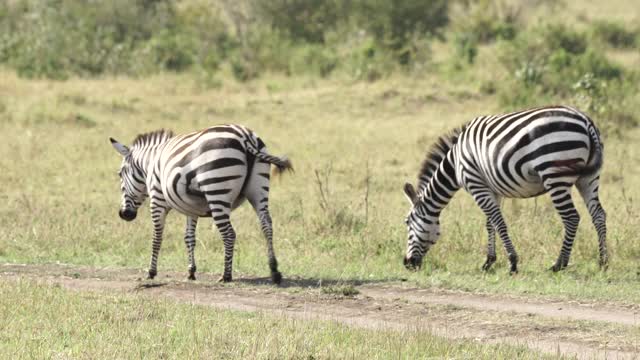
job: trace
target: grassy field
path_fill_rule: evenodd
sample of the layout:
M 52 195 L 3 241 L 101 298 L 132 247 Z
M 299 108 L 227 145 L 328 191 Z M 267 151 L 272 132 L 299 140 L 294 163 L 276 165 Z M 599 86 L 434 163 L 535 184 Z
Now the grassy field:
M 426 151 L 439 135 L 482 114 L 506 112 L 504 96 L 521 91 L 526 83 L 512 81 L 520 75 L 504 68 L 500 58 L 511 39 L 477 44 L 477 57 L 468 63 L 459 58 L 456 36 L 463 34 L 467 14 L 452 11 L 445 42 L 433 41 L 418 52 L 429 52 L 423 68 L 380 71 L 374 82 L 349 73 L 348 41 L 334 48 L 345 62 L 326 78 L 303 71 L 290 76 L 265 70 L 255 79 L 241 83 L 228 62 L 206 77 L 199 69 L 176 73 L 157 71 L 149 77 L 101 76 L 61 81 L 19 78 L 9 61 L 0 71 L 0 263 L 52 264 L 57 263 L 110 268 L 147 269 L 150 259 L 152 226 L 146 205 L 132 224 L 119 220 L 119 155 L 110 147 L 109 136 L 129 144 L 137 134 L 162 128 L 184 133 L 223 123 L 241 123 L 259 133 L 273 155 L 288 155 L 296 172 L 272 181 L 270 206 L 274 224 L 274 244 L 282 275 L 299 285 L 279 290 L 288 295 L 311 290 L 300 284 L 330 284 L 318 291 L 355 293 L 360 283 L 464 291 L 543 299 L 611 303 L 611 307 L 640 306 L 640 242 L 636 233 L 640 226 L 638 126 L 621 127 L 619 119 L 592 116 L 607 133 L 600 197 L 608 216 L 609 271 L 597 268 L 597 237 L 577 190 L 573 196 L 582 217 L 569 268 L 556 274 L 548 270 L 559 254 L 563 228 L 548 196 L 524 200 L 503 200 L 503 212 L 520 259 L 520 273 L 511 277 L 502 244 L 498 241 L 498 261 L 491 272 L 481 272 L 486 250 L 485 217 L 466 192 L 460 191 L 441 215 L 441 241 L 427 254 L 422 271 L 409 273 L 402 264 L 407 234 L 403 220 L 410 208 L 401 189 L 406 181 L 414 182 Z M 0 282 L 0 358 L 493 358 L 538 358 L 542 355 L 520 347 L 492 346 L 435 337 L 424 328 L 401 331 L 356 329 L 332 322 L 293 320 L 271 314 L 227 311 L 138 295 L 72 291 L 25 280 Z M 640 67 L 640 8 L 622 0 L 590 1 L 541 1 L 521 6 L 518 33 L 540 42 L 532 28 L 555 20 L 585 33 L 591 49 L 625 70 L 621 79 L 602 84 L 611 91 L 597 100 L 602 107 L 622 107 L 616 114 L 639 117 L 640 94 L 632 84 Z M 269 274 L 264 240 L 257 219 L 247 203 L 231 215 L 238 238 L 233 266 L 236 277 L 266 278 Z M 187 276 L 187 255 L 183 240 L 184 216 L 174 212 L 169 216 L 159 262 L 159 279 L 176 270 Z M 221 274 L 223 267 L 223 246 L 216 229 L 204 218 L 198 225 L 196 255 L 199 272 Z M 595 20 L 613 21 L 636 34 L 636 47 L 618 48 L 592 39 Z M 589 329 L 591 345 L 602 348 L 618 328 L 595 322 L 579 325 Z M 515 323 L 508 314 L 487 313 L 474 320 L 502 318 L 506 334 L 514 335 L 510 328 L 532 323 L 525 313 Z M 561 81 L 572 70 L 570 66 L 548 76 L 569 90 L 575 81 Z M 638 343 L 635 326 L 626 333 Z M 533 90 L 527 99 L 531 102 L 541 101 Z M 229 285 L 252 288 L 254 282 Z M 569 325 L 565 334 L 581 334 Z M 604 63 L 593 59 L 591 71 Z M 0 60 L 8 42 L 3 36 Z M 571 40 L 571 31 L 556 33 Z M 545 323 L 551 329 L 555 318 Z
M 443 84 L 438 77 L 395 77 L 375 83 L 354 83 L 344 79 L 324 80 L 271 76 L 245 85 L 229 81 L 217 88 L 206 88 L 193 76 L 163 75 L 139 80 L 124 78 L 56 82 L 18 79 L 12 72 L 0 72 L 1 144 L 0 198 L 5 205 L 0 210 L 0 262 L 49 262 L 146 268 L 150 252 L 151 223 L 145 210 L 133 224 L 118 219 L 119 194 L 117 172 L 120 159 L 107 140 L 111 136 L 128 143 L 136 134 L 164 127 L 182 133 L 221 123 L 243 123 L 259 133 L 273 154 L 287 154 L 294 162 L 296 173 L 272 182 L 271 208 L 275 226 L 275 246 L 284 275 L 308 278 L 371 281 L 407 280 L 415 285 L 477 291 L 640 303 L 640 291 L 637 286 L 640 245 L 636 240 L 639 209 L 633 200 L 640 196 L 636 184 L 640 154 L 634 145 L 639 130 L 631 129 L 622 138 L 608 137 L 601 189 L 603 204 L 608 213 L 610 268 L 605 274 L 597 268 L 597 239 L 583 204 L 576 198 L 582 218 L 570 268 L 556 275 L 547 270 L 557 256 L 561 243 L 562 226 L 547 197 L 527 200 L 505 200 L 504 211 L 523 264 L 519 276 L 509 276 L 503 251 L 492 273 L 480 272 L 486 244 L 483 216 L 467 194 L 460 192 L 442 215 L 443 237 L 426 259 L 426 267 L 418 273 L 408 273 L 401 264 L 406 242 L 406 231 L 402 220 L 409 208 L 400 188 L 405 181 L 414 181 L 425 151 L 439 134 L 480 114 L 501 111 L 494 97 L 477 95 L 474 84 Z M 268 275 L 265 247 L 255 215 L 247 205 L 232 214 L 238 237 L 234 268 L 237 274 Z M 185 269 L 187 264 L 183 240 L 183 217 L 176 213 L 170 215 L 158 271 Z M 222 269 L 222 244 L 216 231 L 205 221 L 200 221 L 196 253 L 199 271 L 220 273 Z M 320 196 L 320 183 L 326 196 Z
M 153 300 L 137 295 L 107 295 L 95 293 L 80 293 L 26 281 L 0 283 L 0 358 L 63 358 L 84 359 L 107 358 L 130 359 L 148 358 L 181 359 L 243 358 L 260 359 L 288 358 L 305 359 L 332 358 L 361 359 L 471 358 L 494 359 L 538 359 L 541 355 L 523 348 L 506 346 L 484 346 L 472 341 L 447 342 L 419 329 L 400 331 L 360 330 L 332 322 L 282 319 L 263 314 L 217 310 L 195 305 L 178 305 L 169 301 Z

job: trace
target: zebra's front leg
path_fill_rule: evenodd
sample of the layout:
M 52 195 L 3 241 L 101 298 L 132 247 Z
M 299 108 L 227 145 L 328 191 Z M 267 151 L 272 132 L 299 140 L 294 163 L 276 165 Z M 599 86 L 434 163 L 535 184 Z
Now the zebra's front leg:
M 195 256 L 194 254 L 196 242 L 195 234 L 197 225 L 197 217 L 192 217 L 188 216 L 186 221 L 185 240 L 185 244 L 187 249 L 189 265 L 188 270 L 189 274 L 188 279 L 191 280 L 196 280 L 195 276 L 196 268 Z
M 488 222 L 495 230 L 499 234 L 509 258 L 510 264 L 510 272 L 512 275 L 517 273 L 518 256 L 514 246 L 508 234 L 506 222 L 504 221 L 497 198 L 494 194 L 488 191 L 476 190 L 472 195 L 476 202 L 485 214 L 487 216 Z
M 495 229 L 491 223 L 490 219 L 487 217 L 486 223 L 486 227 L 488 235 L 487 252 L 487 258 L 485 263 L 483 264 L 482 269 L 486 271 L 490 270 L 492 266 L 496 261 L 497 259 L 495 245 Z
M 261 228 L 266 240 L 267 244 L 268 260 L 271 273 L 271 277 L 274 284 L 280 284 L 282 277 L 281 273 L 278 270 L 278 264 L 273 247 L 272 234 L 272 220 L 268 208 L 266 206 L 258 212 L 258 216 L 261 224 Z
M 148 271 L 148 279 L 153 279 L 157 274 L 157 264 L 158 260 L 159 252 L 161 248 L 163 237 L 163 233 L 167 211 L 166 207 L 155 205 L 153 202 L 151 205 L 151 214 L 154 231 L 152 245 L 152 252 L 149 270 Z
M 564 186 L 557 186 L 549 185 L 550 193 L 554 207 L 560 216 L 564 226 L 564 239 L 560 254 L 555 264 L 549 269 L 555 272 L 562 270 L 568 266 L 573 244 L 580 219 L 580 217 L 573 203 L 571 195 L 571 188 Z
M 228 282 L 232 281 L 232 271 L 233 255 L 236 236 L 235 232 L 229 220 L 229 214 L 223 213 L 224 214 L 214 215 L 213 218 L 214 222 L 220 233 L 224 244 L 224 269 L 223 276 L 218 280 L 221 282 Z

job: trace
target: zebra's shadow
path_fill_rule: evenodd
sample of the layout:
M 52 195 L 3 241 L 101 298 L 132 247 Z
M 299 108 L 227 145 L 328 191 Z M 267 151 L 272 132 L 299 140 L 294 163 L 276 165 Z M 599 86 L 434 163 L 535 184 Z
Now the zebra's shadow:
M 406 281 L 408 279 L 402 278 L 376 279 L 372 280 L 360 279 L 342 279 L 320 278 L 306 278 L 293 276 L 289 278 L 284 277 L 278 287 L 283 288 L 317 288 L 337 286 L 352 286 L 354 287 L 366 285 L 383 284 L 392 284 Z M 272 280 L 268 277 L 260 277 L 256 278 L 242 278 L 234 279 L 234 282 L 256 286 L 273 285 Z

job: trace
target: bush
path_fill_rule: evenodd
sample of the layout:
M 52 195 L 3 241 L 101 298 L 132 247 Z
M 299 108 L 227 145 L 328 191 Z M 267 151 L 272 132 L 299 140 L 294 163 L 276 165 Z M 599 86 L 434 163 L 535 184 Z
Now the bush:
M 337 66 L 338 62 L 337 56 L 335 50 L 325 47 L 327 46 L 309 44 L 307 45 L 297 47 L 292 55 L 289 64 L 289 72 L 292 74 L 312 74 L 323 78 L 329 76 Z
M 477 55 L 478 51 L 478 44 L 477 37 L 467 33 L 456 34 L 454 39 L 455 53 L 458 61 L 462 61 L 467 64 L 473 64 Z
M 232 42 L 224 24 L 214 10 L 194 2 L 179 11 L 172 0 L 119 0 L 91 2 L 72 0 L 17 0 L 0 4 L 0 60 L 15 68 L 21 76 L 63 79 L 71 75 L 92 76 L 105 73 L 138 75 L 163 70 L 182 71 L 196 64 L 214 70 L 219 62 L 212 54 L 226 55 L 225 47 L 229 47 Z
M 314 43 L 324 43 L 325 37 L 325 32 L 335 28 L 340 20 L 346 20 L 346 14 L 350 13 L 348 6 L 351 1 L 329 0 L 271 0 L 267 1 L 257 0 L 253 0 L 252 5 L 253 13 L 256 18 L 265 23 L 278 32 L 284 34 L 295 41 Z
M 625 26 L 619 23 L 608 21 L 598 21 L 593 24 L 591 31 L 591 35 L 596 39 L 615 48 L 627 49 L 636 47 L 638 43 L 638 39 L 639 35 L 637 30 L 635 31 L 626 29 Z
M 464 37 L 473 38 L 473 42 L 484 43 L 488 43 L 499 39 L 506 40 L 510 40 L 514 38 L 517 32 L 517 28 L 523 26 L 520 17 L 521 9 L 520 4 L 508 6 L 495 0 L 482 0 L 467 3 L 461 2 L 457 12 L 455 12 L 453 17 L 454 27 L 459 37 Z
M 619 66 L 611 62 L 600 52 L 596 51 L 590 47 L 585 33 L 580 33 L 559 25 L 535 28 L 528 34 L 519 34 L 513 42 L 503 43 L 500 49 L 500 60 L 510 76 L 498 91 L 502 104 L 510 108 L 527 107 L 549 103 L 567 102 L 574 104 L 588 112 L 611 120 L 609 129 L 622 127 L 635 123 L 635 117 L 631 111 L 619 111 L 626 108 L 624 103 L 630 88 L 629 84 L 634 83 L 635 74 L 626 72 Z
M 371 34 L 377 43 L 394 51 L 394 55 L 402 65 L 409 64 L 412 59 L 411 40 L 413 36 L 429 37 L 442 35 L 441 31 L 449 23 L 448 10 L 448 2 L 444 0 L 433 0 L 429 1 L 417 0 L 356 0 L 354 12 L 357 24 Z

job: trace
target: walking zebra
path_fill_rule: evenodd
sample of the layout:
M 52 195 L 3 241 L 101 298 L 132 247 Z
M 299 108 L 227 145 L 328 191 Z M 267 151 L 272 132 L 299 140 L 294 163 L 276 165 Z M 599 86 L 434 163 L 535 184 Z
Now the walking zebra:
M 285 157 L 279 158 L 268 154 L 262 140 L 252 130 L 240 125 L 221 125 L 184 135 L 173 136 L 171 131 L 161 130 L 137 136 L 130 149 L 112 138 L 110 140 L 113 146 L 123 157 L 120 171 L 122 198 L 119 216 L 126 221 L 134 221 L 138 209 L 146 198 L 150 197 L 150 209 L 154 229 L 151 261 L 148 275 L 151 280 L 157 275 L 157 264 L 166 216 L 170 209 L 174 209 L 187 216 L 185 236 L 189 262 L 189 279 L 195 280 L 196 265 L 194 251 L 196 242 L 195 233 L 198 217 L 211 217 L 222 236 L 224 247 L 224 273 L 220 281 L 231 282 L 233 253 L 236 236 L 230 220 L 230 213 L 247 198 L 257 213 L 267 244 L 268 259 L 273 282 L 279 284 L 282 276 L 278 270 L 272 242 L 272 222 L 268 207 L 270 164 L 276 165 L 275 173 L 293 169 L 290 161 Z
M 405 221 L 408 227 L 408 245 L 404 264 L 409 269 L 420 267 L 424 255 L 439 238 L 439 216 L 455 193 L 462 187 L 471 195 L 487 217 L 488 246 L 487 257 L 482 269 L 488 270 L 496 260 L 495 245 L 495 232 L 499 234 L 509 257 L 511 274 L 517 272 L 518 255 L 508 234 L 507 227 L 500 211 L 500 201 L 501 197 L 520 198 L 534 197 L 549 192 L 554 206 L 564 225 L 564 240 L 559 257 L 551 269 L 555 272 L 567 267 L 580 216 L 574 206 L 571 196 L 571 188 L 575 184 L 587 206 L 598 235 L 600 260 L 600 266 L 604 268 L 607 264 L 606 237 L 606 216 L 598 197 L 599 175 L 603 160 L 603 147 L 598 130 L 590 118 L 576 109 L 565 106 L 552 106 L 526 110 L 506 114 L 477 117 L 469 123 L 440 138 L 428 154 L 418 178 L 417 192 L 411 184 L 405 184 L 404 191 L 413 206 Z

